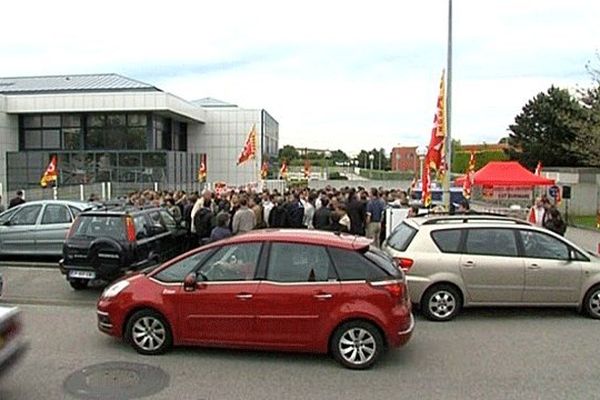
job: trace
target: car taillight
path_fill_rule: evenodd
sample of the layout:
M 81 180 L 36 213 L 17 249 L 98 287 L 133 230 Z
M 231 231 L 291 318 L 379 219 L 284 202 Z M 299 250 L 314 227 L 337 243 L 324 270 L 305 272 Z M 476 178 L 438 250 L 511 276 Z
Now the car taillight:
M 405 271 L 407 271 L 411 268 L 414 263 L 414 259 L 399 257 L 395 257 L 394 260 L 399 268 L 400 268 Z
M 406 301 L 408 297 L 408 293 L 407 292 L 405 283 L 402 281 L 387 281 L 383 282 L 371 282 L 371 286 L 381 289 L 386 290 L 391 296 L 394 299 L 398 302 Z
M 127 236 L 127 240 L 130 242 L 135 242 L 136 238 L 135 228 L 134 224 L 133 219 L 131 216 L 127 216 L 126 218 L 125 216 L 125 224 Z
M 80 224 L 81 220 L 80 218 L 76 218 L 69 229 L 66 236 L 67 239 L 72 237 L 77 230 Z

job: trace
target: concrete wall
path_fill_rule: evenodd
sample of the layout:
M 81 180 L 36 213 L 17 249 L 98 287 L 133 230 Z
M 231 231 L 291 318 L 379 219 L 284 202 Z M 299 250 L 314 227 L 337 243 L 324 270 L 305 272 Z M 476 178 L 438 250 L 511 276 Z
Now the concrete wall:
M 262 110 L 248 110 L 235 107 L 207 108 L 207 115 L 206 124 L 200 128 L 200 133 L 197 137 L 197 145 L 200 152 L 208 153 L 207 166 L 207 182 L 225 181 L 228 185 L 243 185 L 260 180 L 260 167 L 263 145 L 261 141 L 262 133 Z M 257 137 L 257 156 L 255 160 L 249 160 L 237 166 L 237 161 L 245 143 L 247 137 L 254 124 L 256 125 Z M 271 117 L 267 136 L 278 143 L 278 125 L 274 125 Z
M 0 96 L 0 194 L 2 198 L 1 202 L 5 204 L 9 196 L 6 192 L 7 184 L 7 180 L 6 173 L 7 169 L 6 162 L 6 151 L 18 151 L 18 127 L 18 117 L 15 115 L 10 115 L 5 112 L 6 108 L 6 97 L 1 95 Z
M 571 187 L 571 199 L 562 201 L 558 208 L 565 214 L 568 205 L 569 215 L 595 215 L 600 208 L 600 170 L 592 168 L 553 168 L 543 172 L 547 178 L 555 179 L 557 185 L 561 187 L 567 185 Z

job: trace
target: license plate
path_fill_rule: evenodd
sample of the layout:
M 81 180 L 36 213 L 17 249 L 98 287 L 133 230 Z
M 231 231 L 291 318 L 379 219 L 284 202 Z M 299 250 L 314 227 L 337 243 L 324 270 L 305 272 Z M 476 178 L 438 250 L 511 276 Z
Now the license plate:
M 68 275 L 71 278 L 94 279 L 96 277 L 95 272 L 91 271 L 85 271 L 71 270 Z

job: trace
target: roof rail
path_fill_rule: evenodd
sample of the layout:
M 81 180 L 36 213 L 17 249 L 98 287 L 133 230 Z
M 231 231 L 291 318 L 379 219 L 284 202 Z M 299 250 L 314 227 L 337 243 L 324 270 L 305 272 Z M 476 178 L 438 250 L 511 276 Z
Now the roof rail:
M 496 214 L 490 213 L 488 214 L 480 214 L 450 215 L 442 217 L 437 217 L 436 215 L 432 215 L 431 214 L 432 218 L 422 222 L 421 225 L 430 225 L 447 222 L 458 222 L 467 223 L 470 221 L 500 221 L 511 222 L 520 225 L 529 225 L 531 224 L 527 221 L 512 217 L 505 216 L 501 214 Z

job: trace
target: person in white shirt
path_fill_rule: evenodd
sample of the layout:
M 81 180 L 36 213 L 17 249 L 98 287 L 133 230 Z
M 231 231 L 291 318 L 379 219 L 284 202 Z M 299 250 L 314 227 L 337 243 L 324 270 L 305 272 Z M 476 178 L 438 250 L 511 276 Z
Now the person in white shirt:
M 538 226 L 542 227 L 543 225 L 545 213 L 546 211 L 541 197 L 536 197 L 535 202 L 529 212 L 528 221 Z

